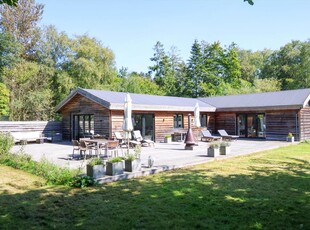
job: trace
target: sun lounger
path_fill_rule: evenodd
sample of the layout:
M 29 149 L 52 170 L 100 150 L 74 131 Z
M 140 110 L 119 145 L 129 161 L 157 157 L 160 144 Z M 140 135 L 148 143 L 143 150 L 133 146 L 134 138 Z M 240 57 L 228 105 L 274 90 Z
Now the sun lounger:
M 223 139 L 226 140 L 230 140 L 228 141 L 235 140 L 236 140 L 240 137 L 236 135 L 230 135 L 224 130 L 218 130 L 218 132 Z
M 202 134 L 201 141 L 208 141 L 206 142 L 210 141 L 214 141 L 218 140 L 219 140 L 219 141 L 223 138 L 219 136 L 211 136 L 213 135 L 209 132 L 211 131 L 205 130 L 201 132 Z
M 142 143 L 142 146 L 153 146 L 154 148 L 154 141 L 150 140 L 147 140 L 142 137 L 140 130 L 134 130 L 133 133 L 134 140 Z

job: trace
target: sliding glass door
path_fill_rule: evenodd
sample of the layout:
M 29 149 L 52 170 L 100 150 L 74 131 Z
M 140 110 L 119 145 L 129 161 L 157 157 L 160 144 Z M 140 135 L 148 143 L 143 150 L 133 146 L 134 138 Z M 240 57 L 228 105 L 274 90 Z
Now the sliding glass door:
M 76 140 L 77 140 L 82 137 L 89 137 L 93 135 L 94 133 L 94 115 L 90 114 L 84 114 L 82 115 L 73 115 L 73 127 L 72 131 L 73 139 Z
M 237 132 L 240 137 L 247 137 L 260 138 L 264 138 L 266 133 L 265 116 L 264 114 L 238 114 L 237 117 Z
M 134 130 L 139 130 L 141 131 L 141 135 L 146 139 L 154 140 L 154 115 L 152 114 L 133 114 L 133 122 Z

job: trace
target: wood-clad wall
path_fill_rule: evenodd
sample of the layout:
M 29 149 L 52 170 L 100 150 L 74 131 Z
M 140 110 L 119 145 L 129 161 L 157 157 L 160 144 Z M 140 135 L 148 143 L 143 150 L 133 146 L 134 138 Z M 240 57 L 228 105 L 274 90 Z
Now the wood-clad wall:
M 133 111 L 133 114 L 154 114 L 154 128 L 155 142 L 159 142 L 163 141 L 165 136 L 168 134 L 173 134 L 176 132 L 186 133 L 188 128 L 188 114 L 190 113 L 192 114 L 191 119 L 191 126 L 195 135 L 198 135 L 201 129 L 205 128 L 197 129 L 194 126 L 194 116 L 192 112 L 169 112 L 161 111 L 159 112 Z M 119 131 L 122 132 L 123 115 L 123 111 L 111 111 L 111 132 L 110 136 L 113 137 L 115 131 Z M 183 128 L 174 128 L 174 114 L 183 114 Z M 214 113 L 208 113 L 208 128 L 214 128 Z
M 220 112 L 215 114 L 215 129 L 211 130 L 213 134 L 217 134 L 217 130 L 223 129 L 226 130 L 227 133 L 232 135 L 236 135 L 236 113 L 222 112 Z
M 73 115 L 92 114 L 94 115 L 94 130 L 95 134 L 97 134 L 109 136 L 110 134 L 110 111 L 102 106 L 80 95 L 77 95 L 73 98 L 72 98 L 60 112 L 62 114 L 63 122 L 63 138 L 68 140 L 72 139 L 72 135 Z
M 290 132 L 294 135 L 296 140 L 299 140 L 299 136 L 298 115 L 298 111 L 296 110 L 288 110 L 284 111 L 272 111 L 266 112 L 266 139 L 273 140 L 286 140 L 286 138 L 289 132 Z
M 306 140 L 310 140 L 310 108 L 308 107 L 300 110 L 299 114 L 300 120 L 299 119 L 300 129 L 300 139 L 301 141 Z

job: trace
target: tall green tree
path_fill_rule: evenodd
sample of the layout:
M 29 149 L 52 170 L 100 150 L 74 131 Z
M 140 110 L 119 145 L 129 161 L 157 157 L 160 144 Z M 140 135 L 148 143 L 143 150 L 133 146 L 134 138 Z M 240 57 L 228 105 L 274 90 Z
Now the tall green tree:
M 262 78 L 273 78 L 278 79 L 281 83 L 281 89 L 291 89 L 306 88 L 310 87 L 310 42 L 308 41 L 304 42 L 300 41 L 293 41 L 280 48 L 278 51 L 274 51 L 265 64 L 262 74 Z
M 103 47 L 101 43 L 97 40 L 86 35 L 78 36 L 74 39 L 72 49 L 72 55 L 70 55 L 69 59 L 63 66 L 64 69 L 69 75 L 72 79 L 74 85 L 79 87 L 99 89 L 106 88 L 112 83 L 117 74 L 115 66 L 114 54 L 109 48 Z
M 5 67 L 10 67 L 12 66 L 19 61 L 19 59 L 21 52 L 21 48 L 20 46 L 11 35 L 4 33 L 0 33 L 0 83 L 1 81 L 1 73 Z
M 73 57 L 74 54 L 72 49 L 74 41 L 68 37 L 66 33 L 62 32 L 59 33 L 54 26 L 48 26 L 42 30 L 41 38 L 37 45 L 36 59 L 41 65 L 45 65 L 47 69 L 49 69 L 51 76 L 50 82 L 53 93 L 53 105 L 55 106 L 68 95 L 71 89 L 76 87 L 73 82 L 73 78 L 69 74 L 64 67 L 66 66 Z
M 10 110 L 10 120 L 47 120 L 53 117 L 52 91 L 49 87 L 49 73 L 44 66 L 38 64 L 34 62 L 21 61 L 10 68 L 5 68 L 3 72 L 3 81 L 10 92 L 10 100 L 9 104 Z
M 4 116 L 8 116 L 9 114 L 9 95 L 10 95 L 9 91 L 5 85 L 6 84 L 0 83 L 0 117 Z
M 0 31 L 3 33 L 11 34 L 19 44 L 21 44 L 23 50 L 22 54 L 25 59 L 29 60 L 33 60 L 33 56 L 35 52 L 34 48 L 40 37 L 40 31 L 38 25 L 41 19 L 43 12 L 44 5 L 35 3 L 35 0 L 19 0 L 19 4 L 15 7 L 11 7 L 7 5 L 0 5 Z

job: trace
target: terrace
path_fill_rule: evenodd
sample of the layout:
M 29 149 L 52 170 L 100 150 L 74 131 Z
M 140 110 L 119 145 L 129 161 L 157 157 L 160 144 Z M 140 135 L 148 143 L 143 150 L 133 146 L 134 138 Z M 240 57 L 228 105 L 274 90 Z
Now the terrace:
M 198 146 L 194 146 L 194 150 L 184 150 L 185 144 L 181 142 L 163 143 L 156 143 L 154 147 L 142 147 L 141 155 L 142 167 L 142 171 L 131 173 L 126 171 L 124 174 L 116 176 L 106 176 L 98 180 L 102 183 L 131 178 L 148 175 L 168 170 L 204 163 L 209 161 L 225 159 L 231 157 L 250 154 L 256 152 L 263 151 L 288 145 L 291 143 L 279 141 L 251 140 L 240 140 L 231 142 L 231 152 L 229 155 L 219 156 L 215 158 L 211 157 L 207 157 L 207 150 L 209 143 L 203 142 L 199 142 Z M 16 152 L 22 149 L 26 153 L 30 154 L 34 160 L 40 161 L 39 160 L 44 157 L 49 161 L 59 166 L 73 169 L 78 168 L 85 170 L 86 162 L 85 160 L 72 159 L 72 146 L 71 142 L 61 142 L 59 143 L 29 144 L 23 146 L 17 145 L 13 146 L 13 151 Z M 148 167 L 148 156 L 152 156 L 155 160 L 152 168 Z M 122 149 L 121 151 L 126 151 L 126 149 Z

